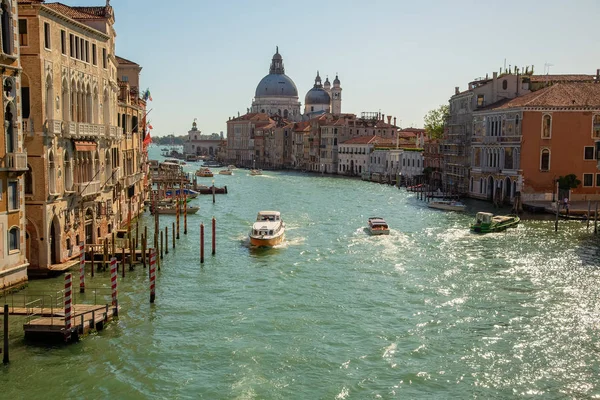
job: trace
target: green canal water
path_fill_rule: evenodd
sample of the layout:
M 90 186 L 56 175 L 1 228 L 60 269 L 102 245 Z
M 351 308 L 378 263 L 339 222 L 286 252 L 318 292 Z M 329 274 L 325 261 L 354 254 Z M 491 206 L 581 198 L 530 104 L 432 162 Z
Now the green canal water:
M 554 221 L 530 220 L 504 234 L 472 235 L 467 228 L 475 211 L 488 205 L 472 202 L 466 215 L 431 210 L 404 190 L 358 180 L 285 172 L 267 172 L 262 176 L 251 177 L 246 170 L 237 170 L 233 176 L 214 176 L 217 186 L 227 184 L 230 194 L 217 196 L 216 205 L 208 195 L 191 201 L 201 207 L 199 214 L 188 217 L 189 229 L 164 258 L 157 280 L 156 304 L 149 304 L 148 273 L 140 266 L 119 281 L 120 318 L 104 330 L 69 346 L 48 347 L 24 343 L 21 317 L 11 317 L 11 364 L 0 367 L 1 398 L 178 399 L 264 399 L 515 398 L 600 398 L 600 374 L 599 246 L 581 222 L 561 222 L 559 233 L 554 233 Z M 288 226 L 286 243 L 277 249 L 257 250 L 247 247 L 247 234 L 258 210 L 279 209 Z M 209 224 L 212 216 L 217 218 L 217 256 L 211 257 L 208 233 L 205 265 L 199 264 L 199 223 Z M 388 237 L 371 237 L 364 230 L 368 216 L 384 216 L 393 230 Z M 63 277 L 31 282 L 26 290 L 31 293 L 61 289 Z M 109 273 L 97 273 L 93 279 L 87 272 L 88 296 L 93 296 L 91 287 L 109 289 Z M 161 226 L 171 226 L 175 216 L 161 216 Z M 152 229 L 152 216 L 141 218 Z

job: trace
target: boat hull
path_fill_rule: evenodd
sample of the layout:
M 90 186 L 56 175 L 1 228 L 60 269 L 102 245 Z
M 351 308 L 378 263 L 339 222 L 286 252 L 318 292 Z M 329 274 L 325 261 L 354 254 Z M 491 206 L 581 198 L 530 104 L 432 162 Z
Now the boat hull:
M 176 208 L 159 208 L 158 210 L 158 214 L 160 214 L 175 215 L 177 212 Z M 198 212 L 200 208 L 198 207 L 189 207 L 189 205 L 185 211 L 188 214 L 194 214 Z M 184 209 L 182 206 L 180 209 L 180 214 L 184 213 Z
M 464 211 L 466 208 L 466 206 L 458 206 L 443 204 L 428 204 L 428 207 L 434 209 L 449 211 Z
M 283 231 L 280 235 L 274 236 L 258 236 L 250 235 L 250 245 L 257 247 L 273 247 L 278 245 L 282 243 L 284 239 L 284 235 Z
M 389 229 L 384 230 L 378 229 L 373 229 L 369 228 L 369 232 L 370 234 L 375 236 L 382 235 L 389 235 L 390 232 Z
M 519 223 L 520 219 L 516 218 L 518 219 L 499 224 L 485 225 L 476 225 L 478 224 L 471 225 L 471 231 L 478 233 L 485 233 L 500 232 L 512 227 L 516 227 Z

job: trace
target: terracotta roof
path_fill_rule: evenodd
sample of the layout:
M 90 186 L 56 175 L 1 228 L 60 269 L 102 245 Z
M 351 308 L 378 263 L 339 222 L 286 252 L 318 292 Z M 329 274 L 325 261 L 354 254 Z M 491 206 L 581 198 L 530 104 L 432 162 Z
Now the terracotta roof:
M 121 57 L 117 55 L 116 58 L 117 61 L 119 65 L 124 65 L 126 64 L 139 66 L 140 65 L 134 62 Z
M 410 128 L 405 128 L 400 130 L 400 132 L 405 132 L 420 133 L 424 133 L 426 132 L 425 129 L 421 128 L 417 128 L 409 127 Z
M 591 108 L 600 108 L 600 83 L 556 83 L 548 87 L 513 99 L 505 99 L 478 110 L 505 109 L 524 107 L 544 107 Z
M 579 74 L 570 74 L 566 75 L 534 75 L 530 76 L 530 81 L 533 82 L 547 82 L 545 81 L 552 82 L 593 82 L 595 78 L 595 75 Z
M 375 143 L 377 138 L 379 138 L 376 136 L 364 136 L 360 137 L 356 137 L 348 140 L 342 143 L 343 144 L 345 145 L 350 144 L 366 144 Z
M 87 20 L 96 19 L 98 20 L 107 18 L 106 9 L 104 6 L 100 7 L 71 7 L 61 3 L 57 2 L 58 3 L 45 3 L 44 5 L 49 8 L 66 16 L 73 19 L 80 19 Z

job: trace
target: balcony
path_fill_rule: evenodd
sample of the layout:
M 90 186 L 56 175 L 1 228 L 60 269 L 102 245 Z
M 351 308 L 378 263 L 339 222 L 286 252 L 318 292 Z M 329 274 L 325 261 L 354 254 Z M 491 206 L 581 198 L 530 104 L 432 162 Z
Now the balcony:
M 144 175 L 142 172 L 138 172 L 138 173 L 131 175 L 125 177 L 125 186 L 128 187 L 133 185 L 143 179 Z
M 91 182 L 78 183 L 76 184 L 76 188 L 79 195 L 83 197 L 96 195 L 100 193 L 101 187 L 102 185 L 100 181 L 89 181 Z
M 47 120 L 46 126 L 47 134 L 51 136 L 60 135 L 62 134 L 62 121 L 58 120 Z M 24 125 L 24 129 L 25 131 L 25 127 Z
M 27 153 L 7 153 L 3 159 L 3 161 L 1 165 L 0 170 L 4 171 L 15 172 L 23 172 L 27 171 Z

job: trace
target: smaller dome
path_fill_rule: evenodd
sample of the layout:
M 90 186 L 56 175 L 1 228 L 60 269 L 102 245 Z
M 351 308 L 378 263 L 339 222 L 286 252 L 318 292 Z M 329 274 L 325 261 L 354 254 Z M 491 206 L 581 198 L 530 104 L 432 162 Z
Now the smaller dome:
M 331 85 L 329 80 L 327 76 L 326 79 L 324 83 L 324 87 L 326 88 L 330 88 Z
M 337 74 L 336 75 L 336 76 L 333 82 L 335 84 L 339 85 L 340 83 L 340 81 Z
M 305 97 L 305 105 L 329 105 L 331 100 L 329 94 L 323 89 L 319 87 L 314 87 L 308 91 Z

